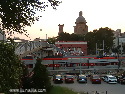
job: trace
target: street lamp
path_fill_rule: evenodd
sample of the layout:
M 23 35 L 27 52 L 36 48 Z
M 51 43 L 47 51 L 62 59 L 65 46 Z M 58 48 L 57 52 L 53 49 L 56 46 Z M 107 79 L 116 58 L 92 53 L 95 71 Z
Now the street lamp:
M 81 69 L 81 56 L 80 59 L 80 74 L 82 74 Z
M 118 60 L 118 73 L 119 71 L 121 61 L 119 57 L 119 36 L 117 37 L 118 39 L 118 44 L 117 48 L 118 50 L 117 54 Z
M 46 42 L 47 40 L 47 33 L 46 35 Z

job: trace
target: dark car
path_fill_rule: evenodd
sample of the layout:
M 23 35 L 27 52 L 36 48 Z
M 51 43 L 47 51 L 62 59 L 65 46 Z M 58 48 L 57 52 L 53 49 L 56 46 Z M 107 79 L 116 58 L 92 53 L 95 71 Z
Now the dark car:
M 121 84 L 125 84 L 125 76 L 120 78 L 120 82 Z
M 65 78 L 65 83 L 74 83 L 74 79 L 73 75 L 66 75 Z
M 107 76 L 101 76 L 101 78 L 104 82 L 105 81 L 105 77 Z
M 120 78 L 121 80 L 122 76 L 114 76 L 117 78 L 117 82 L 120 83 Z
M 63 79 L 62 75 L 54 75 L 53 78 L 54 83 L 63 83 Z
M 84 75 L 78 75 L 77 80 L 80 84 L 80 82 L 84 83 L 87 83 L 87 77 Z
M 99 75 L 92 75 L 90 78 L 90 79 L 92 83 L 92 84 L 97 83 L 101 84 L 101 79 Z

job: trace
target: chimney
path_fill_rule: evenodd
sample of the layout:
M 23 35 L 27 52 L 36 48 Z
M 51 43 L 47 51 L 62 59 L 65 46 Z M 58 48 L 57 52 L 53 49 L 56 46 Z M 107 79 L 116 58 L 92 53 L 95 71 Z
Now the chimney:
M 59 25 L 59 30 L 58 35 L 63 32 L 64 23 L 63 25 L 61 25 L 59 23 L 58 27 Z

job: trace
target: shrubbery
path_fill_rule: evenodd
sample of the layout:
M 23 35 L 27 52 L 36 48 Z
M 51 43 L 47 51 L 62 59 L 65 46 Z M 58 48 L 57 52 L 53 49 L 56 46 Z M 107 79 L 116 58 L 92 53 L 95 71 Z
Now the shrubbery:
M 16 89 L 20 88 L 21 84 L 21 77 L 23 74 L 21 61 L 19 59 L 17 55 L 15 55 L 15 46 L 11 44 L 7 43 L 0 42 L 0 92 L 5 92 L 3 93 L 7 94 L 11 93 L 8 91 L 11 89 Z

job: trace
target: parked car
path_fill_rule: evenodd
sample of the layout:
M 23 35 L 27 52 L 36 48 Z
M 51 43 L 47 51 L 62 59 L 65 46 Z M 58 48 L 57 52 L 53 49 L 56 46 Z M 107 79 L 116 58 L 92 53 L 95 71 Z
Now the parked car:
M 87 77 L 84 75 L 78 75 L 77 80 L 80 84 L 80 82 L 87 83 Z
M 106 78 L 109 76 L 113 76 L 111 75 L 105 75 L 103 79 L 104 81 L 105 82 L 106 82 Z
M 120 78 L 120 82 L 121 84 L 125 84 L 125 76 Z
M 117 78 L 114 76 L 106 76 L 105 81 L 108 83 L 117 83 Z
M 54 83 L 63 83 L 63 79 L 62 75 L 54 75 L 53 78 Z
M 120 83 L 120 78 L 121 80 L 122 76 L 114 76 L 117 78 L 117 82 Z
M 65 83 L 74 83 L 74 79 L 73 75 L 66 75 L 65 78 Z
M 92 84 L 97 83 L 101 84 L 101 79 L 99 75 L 92 75 L 90 78 L 90 79 L 92 83 Z
M 104 82 L 106 76 L 102 75 L 104 76 L 101 76 L 101 78 Z

